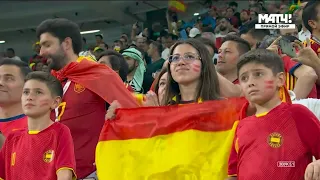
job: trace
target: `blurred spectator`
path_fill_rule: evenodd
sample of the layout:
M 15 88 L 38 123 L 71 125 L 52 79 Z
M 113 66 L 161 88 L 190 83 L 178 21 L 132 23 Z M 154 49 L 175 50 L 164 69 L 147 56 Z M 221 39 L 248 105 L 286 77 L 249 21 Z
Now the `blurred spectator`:
M 191 29 L 189 35 L 190 38 L 196 38 L 201 36 L 201 33 L 199 29 L 195 27 Z
M 98 47 L 102 48 L 104 50 L 108 50 L 109 48 L 108 44 L 107 44 L 103 42 L 99 44 Z
M 129 45 L 127 35 L 124 33 L 123 33 L 120 38 L 119 40 L 121 41 L 123 45 L 123 49 L 129 48 L 128 47 L 128 43 Z
M 289 8 L 287 4 L 282 4 L 281 3 L 279 12 L 282 14 L 284 14 L 288 12 L 289 10 Z
M 246 10 L 242 10 L 240 15 L 241 25 L 239 28 L 239 31 L 242 31 L 245 25 L 249 22 L 250 22 L 250 11 Z
M 105 51 L 106 50 L 100 47 L 95 47 L 97 48 L 94 48 L 93 54 L 95 57 L 96 60 L 97 58 L 98 57 L 102 54 L 101 53 Z
M 208 25 L 210 27 L 215 28 L 217 23 L 216 21 L 218 16 L 217 9 L 215 6 L 213 6 L 209 9 L 208 14 L 204 19 L 203 21 L 202 21 L 204 25 Z
M 270 31 L 266 29 L 255 29 L 255 25 L 257 22 L 257 20 L 252 20 L 254 21 L 250 21 L 243 29 L 244 30 L 240 32 L 241 39 L 242 38 L 248 42 L 250 43 L 251 49 L 256 49 L 259 45 L 259 44 L 263 39 L 266 35 L 270 35 Z
M 262 8 L 260 4 L 252 4 L 254 5 L 249 5 L 249 11 L 252 12 L 252 11 L 257 13 L 258 14 L 262 12 Z
M 254 11 L 250 11 L 250 20 L 254 20 L 258 18 L 258 13 Z
M 103 36 L 100 34 L 96 34 L 98 35 L 95 35 L 96 42 L 96 46 L 98 46 L 103 43 L 104 43 L 103 40 Z
M 123 50 L 124 48 L 123 42 L 119 40 L 115 40 L 113 44 L 113 50 L 116 50 L 114 51 L 119 52 Z
M 238 28 L 239 24 L 239 20 L 235 15 L 234 17 L 235 10 L 234 12 L 233 8 L 229 7 L 226 9 L 226 18 L 230 21 L 231 25 L 235 28 Z
M 249 6 L 252 5 L 258 4 L 258 0 L 248 0 L 249 2 Z
M 15 55 L 15 52 L 13 48 L 8 48 L 6 51 L 6 53 L 7 57 L 13 59 L 17 60 L 21 60 L 21 58 Z
M 144 77 L 144 74 L 146 70 L 145 64 L 143 60 L 143 57 L 140 51 L 134 48 L 128 48 L 130 49 L 125 49 L 122 54 L 127 62 L 129 67 L 129 69 L 127 77 L 127 83 L 132 87 L 135 92 L 140 93 L 144 93 L 144 90 L 142 86 Z
M 217 48 L 219 48 L 221 46 L 222 38 L 226 36 L 229 33 L 234 30 L 234 28 L 230 23 L 227 18 L 221 18 L 220 20 L 219 18 L 218 24 L 215 30 L 216 34 L 216 43 L 215 43 Z
M 283 36 L 286 36 L 284 35 L 289 36 L 293 36 L 298 38 L 298 30 L 297 26 L 293 29 L 278 29 L 278 33 Z
M 268 13 L 271 14 L 279 14 L 280 12 L 281 1 L 266 1 L 266 8 Z
M 161 37 L 161 42 L 163 46 L 164 49 L 161 54 L 161 58 L 166 60 L 167 58 L 168 60 L 169 54 L 169 50 L 172 45 L 178 40 L 178 36 L 171 34 L 167 33 L 163 33 Z
M 43 67 L 44 64 L 41 62 L 37 62 L 35 66 L 35 71 L 42 71 Z
M 241 22 L 239 22 L 240 20 L 240 14 L 237 10 L 238 6 L 238 3 L 233 1 L 234 2 L 230 2 L 229 4 L 229 8 L 230 7 L 233 9 L 234 13 L 233 15 L 237 18 L 239 23 L 237 24 L 240 25 L 241 25 Z
M 85 37 L 82 37 L 82 50 L 85 51 L 88 49 L 87 41 Z
M 203 28 L 203 30 L 201 34 L 201 37 L 208 39 L 214 43 L 216 42 L 216 38 L 214 32 L 214 30 L 210 27 L 207 27 Z
M 301 28 L 298 34 L 299 41 L 300 39 L 302 42 L 306 40 L 306 38 L 311 38 L 311 33 L 305 26 L 302 20 L 302 16 L 303 10 L 306 5 L 309 2 L 302 2 L 300 5 L 300 6 L 293 14 L 294 21 L 296 25 L 297 26 L 301 26 Z
M 40 44 L 41 43 L 37 42 L 33 45 L 33 49 L 35 53 L 29 60 L 29 64 L 41 62 L 45 64 L 47 63 L 47 59 L 41 56 L 40 55 Z
M 124 83 L 127 89 L 131 92 L 133 92 L 133 90 L 131 86 L 127 83 L 126 84 L 128 72 L 129 69 L 128 64 L 124 58 L 120 53 L 114 51 L 108 50 L 106 51 L 104 51 L 98 58 L 98 62 L 101 64 L 103 64 L 109 67 L 119 74 L 120 77 Z
M 147 91 L 149 90 L 154 80 L 153 75 L 153 74 L 162 69 L 162 67 L 165 61 L 165 59 L 161 58 L 161 54 L 163 50 L 162 44 L 156 41 L 153 41 L 149 46 L 148 54 L 151 58 L 152 59 L 152 63 L 147 66 L 145 76 L 144 75 L 143 88 L 146 92 Z
M 218 57 L 216 56 L 215 56 L 218 52 L 217 48 L 215 46 L 214 41 L 209 40 L 211 39 L 200 37 L 202 38 L 198 38 L 198 40 L 204 44 L 208 50 L 210 55 L 210 59 L 211 57 L 213 61 L 215 64 L 215 60 L 214 59 Z

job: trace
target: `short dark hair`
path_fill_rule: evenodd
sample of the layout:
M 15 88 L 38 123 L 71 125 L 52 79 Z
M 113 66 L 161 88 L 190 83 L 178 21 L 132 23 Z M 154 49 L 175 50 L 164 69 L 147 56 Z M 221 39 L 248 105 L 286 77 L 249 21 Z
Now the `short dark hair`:
M 38 39 L 40 39 L 41 34 L 45 33 L 49 33 L 53 36 L 57 38 L 62 42 L 63 41 L 68 37 L 72 39 L 72 44 L 73 50 L 75 54 L 79 54 L 82 49 L 82 39 L 79 26 L 75 23 L 67 19 L 61 18 L 57 18 L 55 19 L 48 19 L 42 22 L 41 23 L 37 28 L 36 33 Z
M 229 35 L 225 36 L 222 40 L 222 44 L 227 41 L 231 41 L 237 43 L 237 48 L 240 55 L 241 55 L 249 51 L 250 51 L 251 48 L 249 43 L 245 40 L 235 35 Z
M 156 41 L 152 41 L 151 44 L 152 46 L 156 48 L 160 56 L 161 56 L 162 50 L 163 52 L 163 48 L 162 44 Z
M 128 70 L 129 68 L 127 63 L 123 56 L 119 53 L 114 51 L 108 50 L 107 50 L 100 54 L 100 57 L 99 55 L 98 60 L 103 57 L 106 56 L 108 56 L 110 61 L 109 61 L 111 65 L 113 70 L 118 71 L 119 71 L 119 75 L 122 80 L 125 81 L 127 80 L 127 75 L 129 70 Z
M 36 71 L 30 73 L 26 76 L 25 81 L 26 82 L 30 80 L 36 80 L 45 83 L 48 88 L 53 96 L 58 96 L 62 98 L 63 94 L 63 90 L 61 82 L 55 77 L 49 73 L 40 71 Z
M 12 48 L 7 48 L 6 52 L 7 51 L 12 51 L 10 52 L 15 53 L 15 50 Z
M 123 47 L 123 42 L 119 40 L 115 40 L 114 43 L 120 43 Z
M 231 9 L 234 13 L 234 9 L 230 7 L 228 7 L 227 6 L 226 11 L 229 9 Z
M 241 68 L 245 65 L 250 63 L 261 64 L 270 69 L 271 69 L 274 74 L 281 73 L 279 72 L 284 72 L 284 66 L 283 61 L 279 55 L 269 50 L 265 49 L 254 49 L 256 50 L 252 50 L 247 53 L 246 53 L 241 56 L 240 56 L 239 60 L 237 64 L 237 69 L 238 75 L 239 77 L 239 72 Z
M 234 2 L 230 2 L 229 5 L 230 6 L 234 6 L 238 7 L 238 3 L 237 3 L 233 1 Z
M 305 27 L 312 33 L 312 28 L 308 23 L 309 20 L 315 20 L 315 21 L 317 20 L 317 16 L 318 12 L 317 11 L 317 7 L 320 3 L 319 1 L 310 1 L 310 3 L 309 1 L 305 7 L 304 7 L 302 15 L 302 20 Z
M 95 35 L 95 37 L 101 37 L 99 38 L 103 39 L 103 36 L 100 34 L 96 34 L 98 35 Z
M 0 66 L 7 65 L 15 66 L 19 68 L 23 79 L 31 72 L 32 72 L 32 71 L 28 65 L 28 64 L 20 60 L 13 59 L 9 58 L 3 58 L 0 62 Z

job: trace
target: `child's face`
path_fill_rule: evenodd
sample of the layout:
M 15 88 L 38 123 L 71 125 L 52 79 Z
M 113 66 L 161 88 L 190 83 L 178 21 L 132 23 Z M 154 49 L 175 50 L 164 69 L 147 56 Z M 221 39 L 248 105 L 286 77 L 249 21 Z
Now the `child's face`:
M 22 101 L 22 108 L 25 114 L 26 115 L 30 117 L 40 117 L 46 114 L 47 113 L 51 112 L 51 110 L 56 108 L 59 104 L 61 100 L 61 98 L 57 96 L 58 97 L 53 97 L 50 90 L 49 89 L 46 84 L 37 80 L 30 80 L 25 83 L 21 99 Z
M 279 96 L 278 92 L 278 88 L 279 88 L 284 85 L 284 79 L 285 81 L 284 73 L 279 73 L 276 75 L 274 75 L 271 69 L 261 64 L 253 63 L 249 63 L 242 66 L 239 71 L 239 79 L 240 85 L 248 101 L 260 105 L 264 104 L 276 96 Z

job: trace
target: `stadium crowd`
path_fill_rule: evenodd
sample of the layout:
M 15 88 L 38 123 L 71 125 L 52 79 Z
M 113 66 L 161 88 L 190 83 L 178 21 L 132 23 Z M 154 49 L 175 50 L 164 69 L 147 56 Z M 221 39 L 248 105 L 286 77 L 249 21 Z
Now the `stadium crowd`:
M 124 33 L 111 45 L 105 44 L 103 35 L 95 34 L 96 44 L 87 46 L 85 38 L 81 37 L 79 26 L 73 22 L 63 18 L 48 19 L 40 23 L 36 30 L 36 36 L 40 40 L 33 45 L 35 53 L 27 63 L 23 62 L 15 53 L 14 49 L 9 48 L 0 62 L 0 147 L 0 179 L 8 180 L 33 179 L 49 180 L 90 179 L 107 179 L 102 175 L 105 167 L 96 165 L 96 147 L 108 122 L 117 122 L 117 109 L 129 109 L 149 108 L 185 105 L 199 105 L 211 101 L 217 103 L 236 98 L 242 107 L 239 111 L 239 120 L 233 123 L 237 125 L 232 134 L 232 139 L 226 151 L 222 151 L 224 159 L 217 176 L 196 176 L 200 179 L 258 180 L 320 180 L 320 100 L 320 1 L 301 1 L 293 3 L 286 1 L 275 1 L 249 0 L 250 6 L 238 12 L 238 2 L 232 2 L 224 9 L 211 5 L 206 13 L 202 14 L 193 21 L 186 23 L 178 19 L 176 12 L 168 11 L 166 29 L 160 23 L 154 23 L 151 28 L 141 29 L 137 23 L 133 24 L 131 34 Z M 258 14 L 293 14 L 295 29 L 256 29 Z M 123 175 L 117 179 L 136 179 Z M 176 179 L 173 175 L 161 179 Z M 114 129 L 120 134 L 121 129 Z M 140 131 L 134 128 L 129 131 Z

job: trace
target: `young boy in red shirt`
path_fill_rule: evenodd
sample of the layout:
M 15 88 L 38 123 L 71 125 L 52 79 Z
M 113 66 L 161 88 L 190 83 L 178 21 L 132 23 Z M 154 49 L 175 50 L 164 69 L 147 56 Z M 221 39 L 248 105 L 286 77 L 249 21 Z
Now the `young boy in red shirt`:
M 320 124 L 318 119 L 305 107 L 301 105 L 282 103 L 279 97 L 278 91 L 283 85 L 285 81 L 284 66 L 280 56 L 268 50 L 262 49 L 257 49 L 249 52 L 241 57 L 237 65 L 239 81 L 246 98 L 256 106 L 256 114 L 245 118 L 239 121 L 235 137 L 235 147 L 238 159 L 237 174 L 232 179 L 247 180 L 251 179 L 268 180 L 288 180 L 315 179 L 320 178 L 320 161 L 312 162 L 312 156 L 319 160 L 320 154 Z
M 0 179 L 11 180 L 37 179 L 48 180 L 70 180 L 75 178 L 75 161 L 74 148 L 70 130 L 64 125 L 60 123 L 54 123 L 50 118 L 51 111 L 59 105 L 63 94 L 63 90 L 60 82 L 53 76 L 44 72 L 33 72 L 27 75 L 21 99 L 23 112 L 28 118 L 28 130 L 24 130 L 16 131 L 8 135 L 4 145 L 0 152 Z

